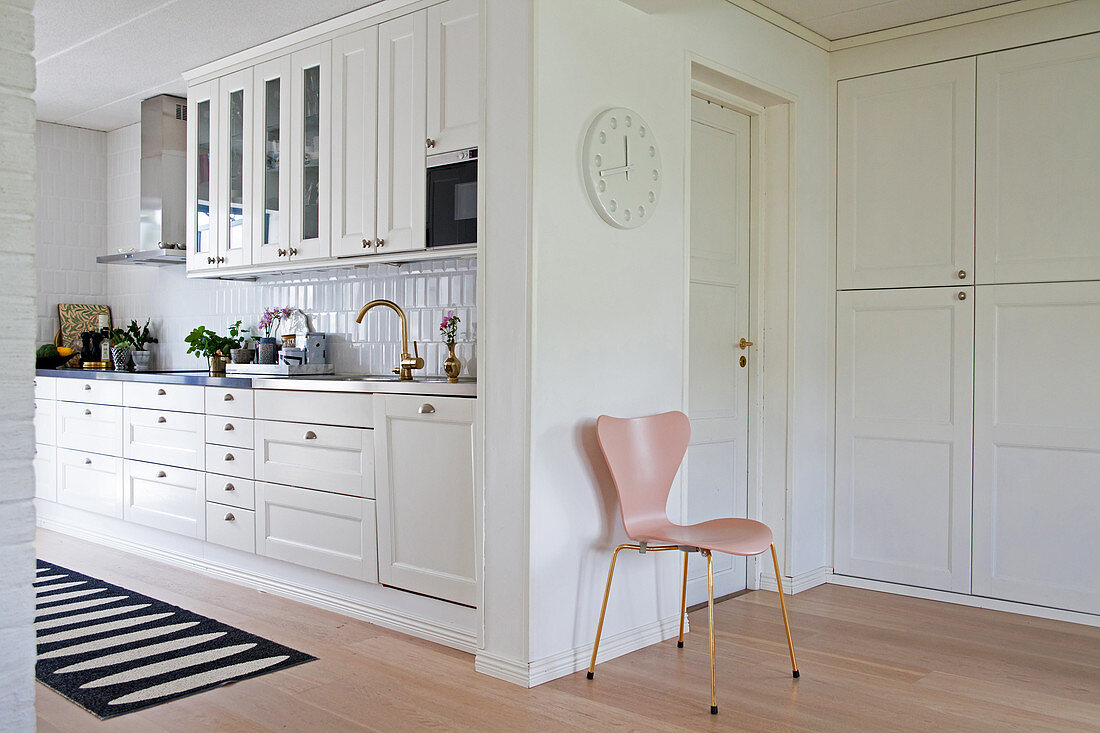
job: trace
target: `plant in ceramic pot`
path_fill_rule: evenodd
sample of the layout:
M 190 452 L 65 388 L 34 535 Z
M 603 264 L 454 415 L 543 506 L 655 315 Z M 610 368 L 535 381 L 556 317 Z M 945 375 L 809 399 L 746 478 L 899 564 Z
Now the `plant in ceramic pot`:
M 449 355 L 442 365 L 450 383 L 457 383 L 461 371 L 462 364 L 455 354 L 455 341 L 457 333 L 457 328 L 461 320 L 452 309 L 441 322 L 439 328 L 449 351 Z
M 123 329 L 113 328 L 110 333 L 110 352 L 115 371 L 128 371 L 131 363 L 131 348 L 132 344 L 129 333 Z
M 150 344 L 159 343 L 158 339 L 152 336 L 149 327 L 150 321 L 148 318 L 144 326 L 139 326 L 136 320 L 132 320 L 125 330 L 132 348 L 131 355 L 133 362 L 136 371 L 148 371 L 152 354 L 146 347 Z
M 258 323 L 265 336 L 259 338 L 258 357 L 258 364 L 276 364 L 276 340 L 273 335 L 280 321 L 284 318 L 290 316 L 291 308 L 266 308 Z
M 242 341 L 240 337 L 240 320 L 230 327 L 230 333 L 237 335 L 223 336 L 203 326 L 196 327 L 184 340 L 189 346 L 187 353 L 207 358 L 210 372 L 214 374 L 224 374 L 227 360 L 232 349 L 241 347 Z
M 255 351 L 251 347 L 251 327 L 245 328 L 241 328 L 241 321 L 239 320 L 228 328 L 229 335 L 229 339 L 237 345 L 230 347 L 230 356 L 233 364 L 247 364 L 252 362 Z

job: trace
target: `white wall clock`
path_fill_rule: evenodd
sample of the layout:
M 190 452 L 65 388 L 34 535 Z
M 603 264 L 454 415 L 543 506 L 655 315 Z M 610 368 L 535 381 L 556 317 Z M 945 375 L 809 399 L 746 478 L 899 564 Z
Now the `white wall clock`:
M 639 114 L 627 108 L 615 107 L 599 113 L 589 127 L 584 141 L 582 165 L 587 192 L 595 209 L 606 222 L 618 228 L 632 228 L 640 226 L 650 219 L 660 199 L 662 170 L 658 147 L 653 132 Z

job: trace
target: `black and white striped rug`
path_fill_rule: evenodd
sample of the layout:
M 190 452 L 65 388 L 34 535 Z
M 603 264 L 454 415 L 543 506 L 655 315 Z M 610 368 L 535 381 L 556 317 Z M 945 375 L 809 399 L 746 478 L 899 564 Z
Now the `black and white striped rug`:
M 104 720 L 236 681 L 311 661 L 316 658 L 201 615 L 125 589 L 39 559 L 36 581 L 37 680 Z

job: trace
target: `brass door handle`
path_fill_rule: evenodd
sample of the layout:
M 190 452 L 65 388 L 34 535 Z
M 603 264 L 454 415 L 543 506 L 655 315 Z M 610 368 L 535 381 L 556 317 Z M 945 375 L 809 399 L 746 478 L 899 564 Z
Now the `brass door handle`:
M 754 342 L 748 340 L 742 337 L 739 342 L 739 347 L 743 350 L 750 346 L 754 346 Z

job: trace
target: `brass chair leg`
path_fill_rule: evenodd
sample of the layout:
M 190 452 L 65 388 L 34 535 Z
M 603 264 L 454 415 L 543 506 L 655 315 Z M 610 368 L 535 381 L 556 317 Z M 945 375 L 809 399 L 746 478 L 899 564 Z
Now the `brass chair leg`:
M 587 679 L 591 680 L 594 676 L 594 669 L 596 662 L 597 653 L 601 635 L 612 581 L 618 553 L 622 550 L 628 548 L 634 548 L 633 545 L 624 544 L 619 546 L 614 550 L 609 568 L 603 601 L 599 618 L 593 650 L 587 675 Z
M 792 668 L 794 678 L 799 678 L 800 674 L 797 665 L 787 612 L 785 604 L 780 571 L 774 544 L 771 544 L 771 551 L 776 577 L 782 614 L 784 621 Z
M 688 565 L 689 554 L 686 550 L 683 554 L 682 592 L 681 597 L 681 609 L 679 629 L 678 648 L 684 648 L 684 627 L 686 611 L 686 592 Z
M 716 692 L 716 668 L 715 649 L 714 616 L 713 569 L 711 552 L 707 550 L 702 550 L 707 560 L 708 586 L 708 613 L 709 635 L 709 648 L 711 683 L 711 714 L 716 715 L 718 711 Z

